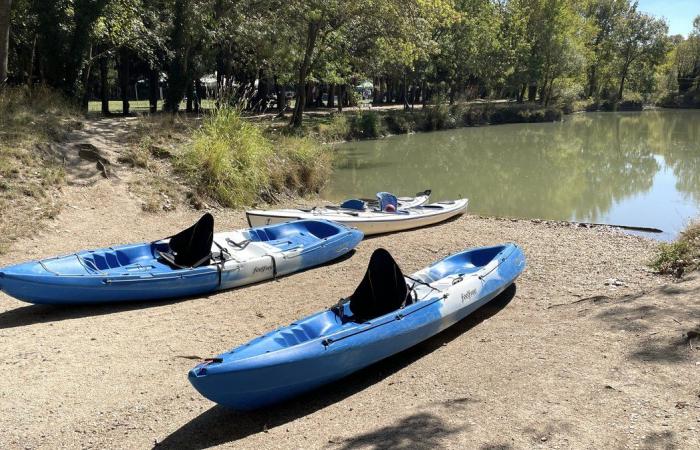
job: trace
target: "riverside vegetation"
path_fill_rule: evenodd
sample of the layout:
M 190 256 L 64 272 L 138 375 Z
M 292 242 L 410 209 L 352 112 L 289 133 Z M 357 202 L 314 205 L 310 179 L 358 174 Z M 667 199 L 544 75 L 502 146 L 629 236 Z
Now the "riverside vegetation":
M 103 114 L 110 114 L 114 99 L 121 100 L 121 112 L 126 115 L 133 106 L 177 112 L 184 103 L 186 111 L 229 102 L 242 103 L 245 109 L 259 112 L 275 108 L 295 129 L 303 126 L 304 111 L 311 108 L 341 109 L 356 104 L 363 94 L 374 104 L 437 105 L 481 98 L 536 102 L 544 108 L 587 101 L 604 109 L 616 109 L 618 104 L 660 103 L 671 106 L 698 106 L 700 73 L 700 17 L 688 36 L 669 36 L 666 21 L 641 12 L 634 0 L 365 0 L 350 2 L 334 0 L 216 0 L 201 2 L 190 0 L 90 0 L 71 2 L 38 2 L 27 0 L 0 1 L 0 83 L 35 85 L 40 82 L 60 90 L 84 111 L 90 100 L 98 100 Z
M 670 274 L 680 278 L 685 273 L 700 269 L 700 222 L 696 222 L 690 224 L 680 235 L 675 242 L 660 244 L 658 253 L 649 265 L 661 274 Z

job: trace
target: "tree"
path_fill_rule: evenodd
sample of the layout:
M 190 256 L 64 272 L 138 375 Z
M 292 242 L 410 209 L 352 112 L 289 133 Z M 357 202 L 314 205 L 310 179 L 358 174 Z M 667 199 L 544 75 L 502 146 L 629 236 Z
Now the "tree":
M 351 2 L 336 0 L 320 0 L 306 1 L 299 0 L 285 2 L 285 16 L 290 18 L 290 22 L 295 29 L 298 37 L 296 44 L 296 104 L 290 123 L 292 127 L 300 127 L 306 100 L 306 86 L 309 75 L 317 60 L 319 47 L 327 51 L 349 43 L 348 48 L 353 48 L 359 41 L 355 36 L 372 34 L 376 45 L 375 49 L 385 55 L 396 64 L 407 66 L 421 57 L 425 48 L 426 36 L 432 36 L 432 31 L 439 23 L 449 21 L 454 14 L 453 3 L 449 0 L 439 0 L 428 2 L 421 0 L 402 1 L 398 0 L 366 0 Z
M 622 16 L 620 24 L 613 33 L 613 38 L 616 43 L 616 60 L 618 69 L 619 85 L 617 93 L 617 100 L 622 99 L 625 83 L 633 63 L 642 64 L 647 64 L 653 67 L 661 63 L 667 51 L 667 40 L 666 36 L 668 28 L 665 22 L 643 13 L 637 11 L 637 4 L 633 3 Z
M 0 0 L 0 86 L 7 80 L 8 70 L 9 39 L 10 35 L 10 17 L 12 0 Z

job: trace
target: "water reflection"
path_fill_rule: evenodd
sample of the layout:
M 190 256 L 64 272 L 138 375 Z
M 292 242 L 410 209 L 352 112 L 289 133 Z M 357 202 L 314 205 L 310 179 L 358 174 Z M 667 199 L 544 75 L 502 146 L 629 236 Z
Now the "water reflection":
M 436 199 L 466 196 L 471 199 L 470 210 L 478 214 L 603 222 L 659 227 L 669 231 L 668 238 L 681 229 L 687 218 L 699 212 L 700 194 L 700 111 L 649 111 L 641 113 L 597 113 L 572 116 L 560 124 L 521 124 L 453 130 L 345 144 L 338 147 L 339 161 L 333 181 L 324 194 L 333 200 L 385 190 L 408 194 L 431 187 Z

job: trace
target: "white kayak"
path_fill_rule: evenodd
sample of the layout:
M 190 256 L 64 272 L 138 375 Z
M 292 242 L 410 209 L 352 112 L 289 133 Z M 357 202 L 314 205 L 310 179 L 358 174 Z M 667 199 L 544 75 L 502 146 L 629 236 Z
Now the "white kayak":
M 308 209 L 251 210 L 246 212 L 247 220 L 252 227 L 266 225 L 300 219 L 326 219 L 359 229 L 366 235 L 396 232 L 435 224 L 466 213 L 468 203 L 468 198 L 451 201 L 446 201 L 400 209 L 395 212 L 388 212 L 380 210 L 358 210 L 336 207 L 327 207 Z

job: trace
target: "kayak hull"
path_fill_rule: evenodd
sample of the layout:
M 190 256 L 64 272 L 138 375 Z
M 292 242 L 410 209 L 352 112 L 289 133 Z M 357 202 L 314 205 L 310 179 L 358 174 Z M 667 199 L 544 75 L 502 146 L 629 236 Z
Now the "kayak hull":
M 284 210 L 252 210 L 245 213 L 250 226 L 260 226 L 300 219 L 323 218 L 355 228 L 363 232 L 365 236 L 403 231 L 436 224 L 464 214 L 468 206 L 468 199 L 461 199 L 451 202 L 442 202 L 412 207 L 405 209 L 406 213 L 391 213 L 378 211 L 364 212 L 345 211 L 324 209 L 307 211 L 290 209 Z
M 227 260 L 195 268 L 174 269 L 158 258 L 158 251 L 167 249 L 167 240 L 105 248 L 15 265 L 0 270 L 0 290 L 22 301 L 40 304 L 82 304 L 156 300 L 193 296 L 267 280 L 323 264 L 338 258 L 352 250 L 362 239 L 362 232 L 326 221 L 299 221 L 285 224 L 214 234 L 214 241 L 228 249 L 231 257 Z M 240 247 L 227 242 L 250 242 Z
M 354 324 L 353 330 L 334 322 L 335 312 L 325 311 L 263 336 L 243 346 L 197 366 L 189 372 L 189 380 L 202 395 L 217 403 L 233 409 L 248 410 L 263 407 L 295 396 L 340 379 L 354 372 L 395 354 L 410 348 L 450 327 L 492 300 L 512 284 L 524 269 L 525 261 L 521 249 L 509 243 L 498 254 L 499 263 L 468 276 L 462 274 L 463 280 L 453 283 L 453 274 L 448 275 L 445 287 L 438 295 L 362 324 Z M 298 344 L 271 351 L 266 341 L 272 342 L 281 337 L 291 340 L 300 339 Z M 330 334 L 314 333 L 314 327 L 340 330 Z M 267 347 L 267 353 L 251 354 L 254 347 Z M 421 277 L 427 273 L 418 272 L 415 276 Z M 303 341 L 304 333 L 310 338 Z

